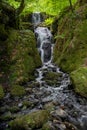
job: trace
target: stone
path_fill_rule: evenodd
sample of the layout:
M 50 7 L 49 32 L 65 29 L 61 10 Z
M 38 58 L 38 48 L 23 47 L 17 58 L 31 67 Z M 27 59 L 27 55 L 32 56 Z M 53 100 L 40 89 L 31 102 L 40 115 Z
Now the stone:
M 87 130 L 87 116 L 86 115 L 82 115 L 81 119 L 81 123 L 79 124 L 81 124 L 81 128 L 79 129 L 83 130 Z
M 9 123 L 10 126 L 12 130 L 24 130 L 22 129 L 26 130 L 24 129 L 28 130 L 28 128 L 35 129 L 42 127 L 44 123 L 46 123 L 49 118 L 49 114 L 48 111 L 44 110 L 39 110 L 34 112 L 33 112 L 29 114 L 19 117 Z
M 24 103 L 19 103 L 18 106 L 20 108 L 22 108 L 23 104 Z
M 76 70 L 72 72 L 70 73 L 72 74 L 70 74 L 73 86 L 76 92 L 85 97 L 87 97 L 87 67 L 81 67 Z
M 60 108 L 57 110 L 52 112 L 51 114 L 56 116 L 57 117 L 58 116 L 63 119 L 66 119 L 68 115 L 65 111 Z
M 47 41 L 46 40 L 43 44 L 42 49 L 43 47 L 44 53 L 44 62 L 46 62 L 50 60 L 51 56 L 51 42 Z

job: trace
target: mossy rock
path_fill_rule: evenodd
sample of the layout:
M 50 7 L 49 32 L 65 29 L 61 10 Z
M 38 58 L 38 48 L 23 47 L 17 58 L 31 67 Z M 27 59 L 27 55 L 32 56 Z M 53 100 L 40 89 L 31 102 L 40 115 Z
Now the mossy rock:
M 29 128 L 34 129 L 36 129 L 42 127 L 43 124 L 47 122 L 46 121 L 49 119 L 49 115 L 48 111 L 44 110 L 38 110 L 38 111 L 30 113 L 30 114 L 23 116 L 20 117 L 10 122 L 10 124 L 9 124 L 12 130 L 28 130 Z
M 24 29 L 29 29 L 33 31 L 33 24 L 28 22 L 21 22 L 21 28 Z
M 57 79 L 63 75 L 61 73 L 53 72 L 48 72 L 45 77 L 47 80 L 59 80 Z
M 73 86 L 75 87 L 75 91 L 81 95 L 87 97 L 87 67 L 80 67 L 80 68 L 75 71 L 74 71 L 70 74 L 72 81 Z
M 24 87 L 17 85 L 13 86 L 11 88 L 11 95 L 14 96 L 20 96 L 18 97 L 25 95 L 25 91 Z
M 87 10 L 87 4 L 83 6 L 81 6 L 74 11 L 77 11 L 73 14 L 70 12 L 67 13 L 60 18 L 58 22 L 58 28 L 59 26 L 56 38 L 56 43 L 54 49 L 54 62 L 59 66 L 65 71 L 70 73 L 71 72 L 77 69 L 83 65 L 84 63 L 85 65 L 85 60 L 87 56 L 87 52 L 86 54 L 87 48 L 87 16 L 86 18 Z M 75 15 L 77 14 L 78 11 L 79 16 Z
M 9 110 L 8 112 L 7 112 L 0 116 L 0 120 L 2 121 L 6 121 L 10 120 L 14 118 Z
M 23 107 L 29 108 L 30 106 L 32 108 L 34 106 L 33 102 L 27 101 L 23 101 Z
M 4 95 L 3 87 L 0 85 L 0 100 L 3 99 Z
M 48 122 L 44 124 L 41 130 L 53 130 L 53 127 L 51 123 L 49 122 Z
M 59 78 L 63 75 L 61 73 L 53 72 L 48 72 L 45 76 L 45 78 L 44 78 L 47 84 L 51 86 L 55 85 L 58 86 L 59 84 L 59 80 L 58 82 Z
M 9 108 L 9 110 L 11 113 L 15 113 L 19 111 L 20 110 L 18 106 L 13 106 Z
M 35 37 L 33 32 L 29 30 L 23 30 L 19 31 L 15 30 L 10 30 L 10 35 L 7 41 L 8 45 L 8 52 L 10 59 L 10 65 L 9 70 L 10 68 L 9 72 L 10 70 L 9 76 L 9 80 L 10 84 L 18 84 L 24 82 L 29 81 L 34 79 L 34 72 L 36 68 L 41 66 L 41 61 L 38 51 L 36 47 Z

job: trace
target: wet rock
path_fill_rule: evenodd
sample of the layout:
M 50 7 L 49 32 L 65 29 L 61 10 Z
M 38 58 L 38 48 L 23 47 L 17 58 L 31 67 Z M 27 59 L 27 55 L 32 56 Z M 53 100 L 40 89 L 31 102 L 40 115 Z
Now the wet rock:
M 29 108 L 30 106 L 32 108 L 34 105 L 34 103 L 29 101 L 23 101 L 23 107 Z
M 2 114 L 8 111 L 9 107 L 8 105 L 3 105 L 5 106 L 0 107 L 0 113 Z
M 19 103 L 18 106 L 20 108 L 22 108 L 23 104 L 24 103 Z
M 25 90 L 27 94 L 31 94 L 32 92 L 32 88 L 25 88 Z
M 9 110 L 8 112 L 7 112 L 0 116 L 0 120 L 3 121 L 8 121 L 14 118 Z
M 20 111 L 20 110 L 18 106 L 12 106 L 14 107 L 10 107 L 9 110 L 11 113 L 16 113 Z
M 68 122 L 64 122 L 65 126 L 66 126 L 66 130 L 78 130 L 74 125 Z
M 19 85 L 15 85 L 13 86 L 12 86 L 11 90 L 11 94 L 12 96 L 16 96 L 20 97 L 24 95 L 25 95 L 25 91 L 24 87 L 23 87 Z
M 10 93 L 7 93 L 4 98 L 6 100 L 8 100 L 10 97 Z
M 45 123 L 42 128 L 41 130 L 56 130 L 52 123 L 53 122 L 48 121 L 50 122 Z
M 58 117 L 59 117 L 63 119 L 67 119 L 68 114 L 63 110 L 60 108 L 59 109 L 52 112 L 51 114 L 57 118 Z
M 53 103 L 54 102 L 48 102 L 50 103 L 46 103 L 44 106 L 44 110 L 45 109 L 51 112 L 52 111 L 56 108 L 55 107 Z
M 15 119 L 16 120 L 11 121 L 10 124 L 9 124 L 12 130 L 17 130 L 15 129 L 19 130 L 20 128 L 20 130 L 24 129 L 28 130 L 28 128 L 36 129 L 42 127 L 44 123 L 47 123 L 45 122 L 49 119 L 49 115 L 48 111 L 44 110 L 38 110 L 40 111 L 33 112 L 27 115 L 23 116 L 20 117 Z
M 66 130 L 66 127 L 64 123 L 59 120 L 54 119 L 53 121 L 53 125 L 56 129 L 57 130 Z
M 83 130 L 87 130 L 87 116 L 85 115 L 84 114 L 81 118 L 81 128 L 79 129 Z
M 61 82 L 60 81 L 60 77 L 63 75 L 61 73 L 53 72 L 50 71 L 50 72 L 45 73 L 44 79 L 48 85 L 56 87 L 60 86 Z
M 51 56 L 51 43 L 49 41 L 45 41 L 43 44 L 42 48 L 44 51 L 44 62 L 46 62 L 50 60 Z
M 48 72 L 45 77 L 46 79 L 51 80 L 59 80 L 57 79 L 63 75 L 61 73 L 53 72 Z
M 76 92 L 83 96 L 87 97 L 87 67 L 81 67 L 75 71 L 72 72 L 71 75 L 72 82 Z
M 40 83 L 38 82 L 33 82 L 29 84 L 28 87 L 31 88 L 40 87 Z

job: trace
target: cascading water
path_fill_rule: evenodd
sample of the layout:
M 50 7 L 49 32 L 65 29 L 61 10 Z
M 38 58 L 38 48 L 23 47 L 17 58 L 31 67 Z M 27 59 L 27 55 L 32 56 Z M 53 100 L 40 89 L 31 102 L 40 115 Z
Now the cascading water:
M 35 26 L 41 23 L 42 22 L 41 18 L 41 14 L 38 12 L 36 12 L 32 14 L 32 22 L 34 25 Z
M 40 110 L 44 110 L 50 111 L 50 117 L 52 118 L 49 118 L 47 123 L 48 125 L 47 129 L 54 130 L 87 130 L 87 99 L 83 98 L 78 95 L 72 90 L 71 85 L 69 88 L 70 83 L 70 79 L 68 74 L 61 72 L 59 68 L 55 65 L 52 62 L 52 56 L 54 43 L 53 42 L 53 38 L 51 33 L 49 29 L 45 27 L 39 27 L 39 25 L 42 21 L 40 17 L 41 17 L 40 13 L 34 13 L 32 17 L 32 21 L 34 25 L 34 30 L 37 40 L 37 47 L 39 52 L 41 56 L 42 63 L 42 67 L 36 70 L 38 73 L 35 81 L 27 82 L 25 86 L 26 94 L 25 96 L 18 98 L 17 97 L 13 98 L 12 98 L 8 92 L 4 99 L 1 103 L 0 110 L 0 130 L 7 130 L 7 129 L 11 130 L 9 127 L 9 122 L 17 117 L 19 122 L 18 125 L 19 129 L 16 130 L 20 129 L 19 125 L 21 124 L 22 125 L 19 121 L 19 116 L 23 115 L 23 116 L 28 114 L 32 112 L 36 112 Z M 35 128 L 35 130 L 42 130 L 42 125 L 41 128 L 38 128 L 38 123 Z M 23 123 L 23 126 L 27 127 L 26 126 L 25 122 L 23 122 Z M 34 122 L 32 118 L 33 123 L 32 123 L 34 127 L 35 120 Z M 22 127 L 20 128 L 23 129 L 28 129 L 26 128 Z M 38 120 L 37 116 L 34 118 Z M 41 120 L 43 123 L 42 119 L 44 119 L 44 116 Z M 32 127 L 30 128 L 31 127 L 28 128 L 32 130 Z M 44 130 L 46 130 L 45 127 Z M 38 122 L 40 121 L 35 121 Z M 51 128 L 48 127 L 50 126 Z
M 50 91 L 50 95 L 49 95 L 45 97 L 43 96 L 42 100 L 43 102 L 47 102 L 57 100 L 59 101 L 61 105 L 65 105 L 66 106 L 66 110 L 69 115 L 68 118 L 69 121 L 75 125 L 76 125 L 76 127 L 81 130 L 87 130 L 86 124 L 87 120 L 87 113 L 83 110 L 87 108 L 86 98 L 85 100 L 83 97 L 83 99 L 76 95 L 75 94 L 73 91 L 73 90 L 68 89 L 68 87 L 71 83 L 70 84 L 70 79 L 68 75 L 60 71 L 60 69 L 53 64 L 52 61 L 53 44 L 53 38 L 51 33 L 48 28 L 44 27 L 38 27 L 34 30 L 37 40 L 37 47 L 39 52 L 41 56 L 41 59 L 43 64 L 41 68 L 37 69 L 39 75 L 36 79 L 36 81 L 40 83 L 41 86 L 40 91 L 42 91 L 46 93 Z M 46 84 L 45 80 L 44 79 L 45 72 L 55 72 L 61 74 L 62 74 L 59 87 L 58 85 L 54 86 Z M 40 14 L 41 13 L 34 13 L 33 18 L 32 16 L 34 22 L 33 22 L 36 26 L 39 23 L 41 23 Z M 77 114 L 74 118 L 74 112 L 78 113 Z M 40 20 L 35 20 L 38 19 Z

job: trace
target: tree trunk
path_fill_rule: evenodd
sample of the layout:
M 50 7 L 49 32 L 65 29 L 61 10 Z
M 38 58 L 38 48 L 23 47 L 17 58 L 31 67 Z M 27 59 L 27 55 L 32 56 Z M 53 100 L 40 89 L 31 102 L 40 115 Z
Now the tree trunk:
M 70 8 L 73 14 L 73 9 L 72 2 L 73 1 L 69 0 L 70 6 Z

